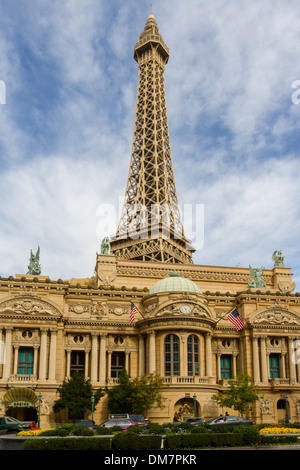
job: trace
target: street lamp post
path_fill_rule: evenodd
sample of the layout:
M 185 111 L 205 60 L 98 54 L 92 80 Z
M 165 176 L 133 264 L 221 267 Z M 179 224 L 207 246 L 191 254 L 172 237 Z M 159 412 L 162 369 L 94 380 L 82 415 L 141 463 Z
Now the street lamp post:
M 289 410 L 288 401 L 288 397 L 289 396 L 285 395 L 285 401 L 286 415 L 285 422 L 288 423 L 289 423 Z
M 95 396 L 93 395 L 91 396 L 92 410 L 92 420 L 93 422 L 94 407 L 95 400 Z
M 194 401 L 194 417 L 196 417 L 196 401 L 197 397 L 195 393 L 193 397 Z
M 42 397 L 41 393 L 39 393 L 38 398 L 38 428 L 40 431 L 40 422 L 41 406 L 41 401 Z

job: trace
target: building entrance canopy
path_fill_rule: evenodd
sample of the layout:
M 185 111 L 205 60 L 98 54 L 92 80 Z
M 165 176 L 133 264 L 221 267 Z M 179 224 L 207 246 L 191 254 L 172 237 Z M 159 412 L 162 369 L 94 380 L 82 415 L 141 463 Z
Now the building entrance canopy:
M 38 402 L 38 398 L 34 391 L 28 388 L 22 387 L 16 387 L 10 389 L 3 397 L 4 402 L 7 407 L 35 407 L 37 402 Z

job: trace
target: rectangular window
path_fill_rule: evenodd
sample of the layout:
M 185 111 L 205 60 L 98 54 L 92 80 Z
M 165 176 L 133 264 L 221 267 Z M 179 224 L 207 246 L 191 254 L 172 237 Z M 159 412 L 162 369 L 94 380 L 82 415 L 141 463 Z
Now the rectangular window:
M 220 359 L 221 369 L 221 378 L 224 379 L 229 379 L 232 377 L 231 366 L 231 355 L 222 355 Z
M 270 378 L 279 378 L 279 355 L 277 354 L 270 354 L 269 358 L 270 374 Z
M 85 371 L 85 352 L 83 351 L 72 351 L 71 354 L 71 377 L 74 372 L 84 373 Z
M 33 374 L 33 359 L 34 355 L 33 348 L 20 347 L 19 351 L 18 374 L 25 375 L 29 374 Z
M 111 377 L 114 378 L 118 378 L 119 375 L 123 368 L 124 370 L 125 366 L 125 353 L 123 352 L 113 352 L 111 358 Z

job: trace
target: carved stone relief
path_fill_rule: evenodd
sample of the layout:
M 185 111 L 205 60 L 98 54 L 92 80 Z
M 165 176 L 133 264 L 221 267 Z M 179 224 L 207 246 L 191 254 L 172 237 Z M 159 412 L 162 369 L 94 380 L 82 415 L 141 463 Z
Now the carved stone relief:
M 3 314 L 38 315 L 49 315 L 58 317 L 63 315 L 55 304 L 36 295 L 30 294 L 22 294 L 20 295 L 16 295 L 7 299 L 4 299 L 0 304 L 0 315 Z

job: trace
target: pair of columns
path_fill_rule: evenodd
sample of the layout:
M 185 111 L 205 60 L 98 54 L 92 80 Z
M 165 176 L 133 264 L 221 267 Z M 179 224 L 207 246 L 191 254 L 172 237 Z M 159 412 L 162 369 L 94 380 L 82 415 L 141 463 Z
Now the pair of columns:
M 268 338 L 265 336 L 252 336 L 253 374 L 254 382 L 258 383 L 259 382 L 266 383 L 270 377 L 269 364 L 269 356 L 270 352 L 267 352 L 266 342 Z M 287 353 L 288 357 L 289 373 L 289 378 L 293 381 L 297 381 L 297 373 L 300 379 L 300 361 L 296 364 L 294 358 L 294 350 L 293 346 L 294 338 L 289 337 L 286 338 L 288 347 Z M 286 362 L 285 358 L 286 354 L 285 352 L 280 352 L 280 378 L 286 378 Z

